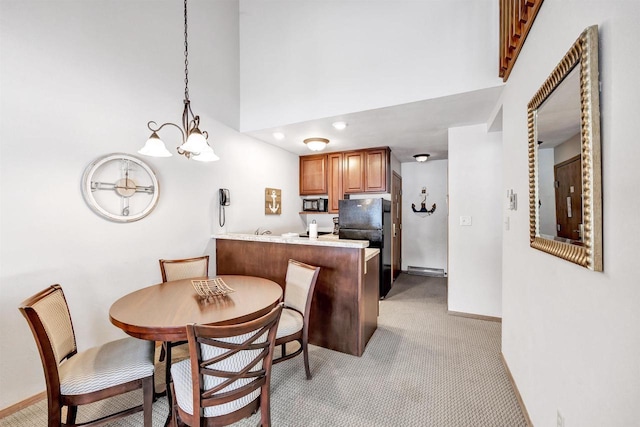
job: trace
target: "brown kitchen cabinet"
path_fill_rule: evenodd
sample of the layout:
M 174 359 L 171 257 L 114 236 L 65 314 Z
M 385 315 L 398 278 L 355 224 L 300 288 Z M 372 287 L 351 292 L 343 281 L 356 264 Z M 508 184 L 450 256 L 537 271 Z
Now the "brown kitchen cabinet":
M 389 148 L 381 148 L 377 149 L 365 150 L 365 159 L 364 163 L 365 167 L 364 192 L 389 192 L 390 152 Z
M 344 193 L 361 193 L 365 192 L 365 152 L 361 150 L 356 151 L 343 152 L 344 159 L 343 164 L 343 187 Z
M 300 156 L 299 185 L 300 195 L 323 195 L 328 193 L 327 188 L 327 161 L 328 159 L 326 154 L 320 155 Z
M 329 202 L 328 211 L 330 213 L 338 213 L 339 209 L 339 200 L 343 198 L 344 191 L 343 190 L 343 154 L 339 152 L 328 154 L 327 176 L 328 182 L 328 204 Z
M 369 340 L 377 328 L 377 320 L 379 305 L 379 253 L 367 260 L 365 248 L 332 246 L 330 240 L 321 245 L 301 242 L 292 243 L 267 236 L 264 241 L 251 241 L 220 237 L 216 238 L 216 269 L 218 275 L 245 275 L 262 277 L 279 283 L 285 291 L 287 260 L 292 259 L 320 267 L 320 271 L 311 305 L 309 324 L 309 343 L 329 349 L 361 357 Z
M 344 194 L 373 193 L 386 193 L 390 191 L 390 150 L 387 146 L 369 149 L 337 152 L 319 155 L 300 156 L 300 195 L 328 195 L 329 203 L 328 212 L 333 213 L 338 213 L 338 201 L 343 198 Z
M 386 147 L 369 149 L 344 153 L 343 173 L 344 179 L 344 193 L 350 194 L 357 193 L 382 193 L 389 192 L 390 150 Z

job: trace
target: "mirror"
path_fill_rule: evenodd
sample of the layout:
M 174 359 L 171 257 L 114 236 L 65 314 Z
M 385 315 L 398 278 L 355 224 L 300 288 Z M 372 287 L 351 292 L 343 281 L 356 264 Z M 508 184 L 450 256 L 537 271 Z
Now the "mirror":
M 530 234 L 530 246 L 596 271 L 602 271 L 602 215 L 598 55 L 598 37 L 597 26 L 590 26 L 583 32 L 530 101 L 528 107 Z

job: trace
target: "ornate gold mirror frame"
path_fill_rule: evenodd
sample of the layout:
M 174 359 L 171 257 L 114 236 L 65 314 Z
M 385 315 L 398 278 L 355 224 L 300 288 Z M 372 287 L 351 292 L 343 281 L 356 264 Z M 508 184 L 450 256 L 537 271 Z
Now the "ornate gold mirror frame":
M 602 271 L 602 210 L 600 121 L 599 98 L 598 49 L 598 26 L 590 26 L 579 37 L 528 104 L 528 145 L 529 167 L 530 242 L 532 247 L 567 260 L 595 271 Z M 575 67 L 579 67 L 579 85 L 580 121 L 579 125 L 582 196 L 582 221 L 579 240 L 564 239 L 540 233 L 540 210 L 541 202 L 539 182 L 540 178 L 539 169 L 540 163 L 538 117 L 539 109 Z

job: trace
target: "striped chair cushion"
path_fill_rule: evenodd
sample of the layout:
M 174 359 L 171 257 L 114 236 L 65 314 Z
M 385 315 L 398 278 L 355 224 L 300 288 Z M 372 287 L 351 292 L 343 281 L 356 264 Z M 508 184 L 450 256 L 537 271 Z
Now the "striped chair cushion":
M 193 392 L 190 360 L 188 359 L 171 365 L 171 371 L 177 402 L 180 408 L 189 414 L 193 415 Z M 259 349 L 249 351 L 242 351 L 220 362 L 207 366 L 214 369 L 230 372 L 238 372 L 254 359 L 260 353 Z M 204 407 L 204 417 L 219 416 L 233 412 L 247 405 L 260 395 L 260 388 L 239 399 L 220 405 Z M 208 360 L 228 350 L 206 345 L 201 345 L 202 359 Z M 224 381 L 224 379 L 205 374 L 204 379 L 204 390 L 210 389 Z M 217 393 L 225 393 L 248 384 L 252 379 L 239 379 Z M 241 343 L 254 334 L 252 333 L 228 338 L 219 338 L 219 341 Z M 267 337 L 266 333 L 256 340 L 257 343 L 266 341 Z M 251 371 L 262 370 L 262 362 L 259 362 Z
M 133 338 L 124 338 L 91 348 L 75 355 L 60 365 L 59 370 L 62 394 L 69 395 L 85 394 L 152 375 L 154 371 L 154 342 L 146 341 Z
M 276 335 L 276 339 L 295 333 L 303 329 L 303 316 L 299 312 L 290 309 L 284 308 L 282 311 L 280 319 L 278 325 Z

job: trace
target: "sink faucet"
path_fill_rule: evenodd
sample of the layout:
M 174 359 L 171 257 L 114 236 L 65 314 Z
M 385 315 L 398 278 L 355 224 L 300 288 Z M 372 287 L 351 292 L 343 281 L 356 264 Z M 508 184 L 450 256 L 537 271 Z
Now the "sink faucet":
M 261 232 L 260 231 L 260 227 L 259 227 L 255 230 L 255 234 L 258 235 L 268 235 L 272 234 L 270 230 L 265 230 Z

